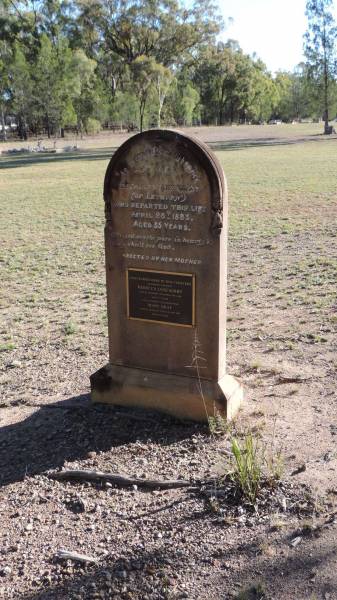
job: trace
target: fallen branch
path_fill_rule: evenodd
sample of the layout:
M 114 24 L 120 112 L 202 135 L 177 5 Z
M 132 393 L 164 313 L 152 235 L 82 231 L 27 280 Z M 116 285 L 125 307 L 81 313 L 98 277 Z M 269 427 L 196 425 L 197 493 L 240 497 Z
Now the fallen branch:
M 307 381 L 309 379 L 302 376 L 288 376 L 290 377 L 280 375 L 278 378 L 278 381 L 275 382 L 275 385 L 279 385 L 293 383 L 303 383 Z
M 97 563 L 98 561 L 99 560 L 95 558 L 90 556 L 79 554 L 77 552 L 73 552 L 62 549 L 61 549 L 56 552 L 56 558 L 60 560 L 71 560 L 75 562 L 86 563 Z
M 155 480 L 123 476 L 119 474 L 85 470 L 65 470 L 63 471 L 47 473 L 48 477 L 57 480 L 69 480 L 97 482 L 109 482 L 122 487 L 129 487 L 135 485 L 139 487 L 150 489 L 171 489 L 191 487 L 192 483 L 185 480 Z

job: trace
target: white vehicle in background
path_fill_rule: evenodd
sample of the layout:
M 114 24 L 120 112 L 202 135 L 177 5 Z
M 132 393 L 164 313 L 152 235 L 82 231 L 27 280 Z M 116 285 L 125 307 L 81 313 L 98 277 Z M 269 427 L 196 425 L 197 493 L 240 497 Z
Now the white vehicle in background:
M 17 124 L 15 121 L 15 117 L 11 116 L 7 116 L 5 119 L 5 129 L 6 133 L 9 132 L 15 132 L 17 129 Z M 0 120 L 0 132 L 4 131 L 3 130 L 3 124 Z

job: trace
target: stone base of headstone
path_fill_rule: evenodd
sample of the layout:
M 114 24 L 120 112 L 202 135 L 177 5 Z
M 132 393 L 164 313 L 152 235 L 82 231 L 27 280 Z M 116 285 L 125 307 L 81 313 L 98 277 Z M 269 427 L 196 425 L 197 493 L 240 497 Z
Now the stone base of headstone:
M 198 378 L 159 373 L 151 371 L 108 364 L 96 372 L 90 377 L 91 387 L 91 397 L 93 402 L 132 407 L 139 407 L 164 412 L 181 419 L 190 419 L 196 421 L 207 422 L 209 416 L 219 415 L 230 421 L 237 413 L 243 398 L 243 388 L 233 376 L 227 375 L 217 382 L 205 380 L 199 382 Z M 201 383 L 202 394 L 200 390 Z

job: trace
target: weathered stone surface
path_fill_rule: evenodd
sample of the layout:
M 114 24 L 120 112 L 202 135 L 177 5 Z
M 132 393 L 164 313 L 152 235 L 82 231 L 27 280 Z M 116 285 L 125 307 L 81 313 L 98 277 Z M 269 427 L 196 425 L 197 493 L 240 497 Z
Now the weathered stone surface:
M 226 410 L 226 402 L 229 398 L 228 379 L 223 392 L 219 383 L 225 376 L 226 301 L 227 195 L 226 184 L 222 169 L 216 158 L 204 144 L 176 131 L 152 130 L 133 137 L 120 147 L 111 160 L 106 173 L 104 188 L 106 215 L 105 237 L 110 366 L 91 377 L 93 400 L 121 404 L 149 406 L 181 416 L 202 420 L 206 419 L 198 383 L 201 377 L 208 396 L 210 410 L 214 401 L 221 413 L 231 416 L 242 392 L 237 389 L 230 410 Z
M 112 403 L 125 406 L 135 406 L 162 411 L 182 419 L 191 419 L 197 421 L 205 421 L 207 416 L 220 414 L 229 420 L 235 416 L 243 399 L 243 390 L 236 378 L 226 374 L 219 382 L 206 380 L 201 381 L 202 395 L 200 391 L 200 381 L 194 377 L 188 377 L 151 372 L 140 369 L 127 368 L 108 364 L 91 376 L 92 398 L 93 402 Z

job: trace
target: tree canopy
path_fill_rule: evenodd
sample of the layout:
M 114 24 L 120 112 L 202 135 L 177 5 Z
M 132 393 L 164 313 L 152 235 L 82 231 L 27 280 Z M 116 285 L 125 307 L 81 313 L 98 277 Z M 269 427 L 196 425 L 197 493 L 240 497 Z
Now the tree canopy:
M 325 132 L 329 133 L 329 110 L 336 101 L 336 81 L 337 67 L 336 52 L 337 28 L 331 12 L 332 0 L 307 0 L 306 7 L 306 14 L 308 21 L 308 28 L 305 34 L 305 41 L 304 48 L 306 59 L 308 76 L 313 84 L 313 90 L 316 101 L 319 105 L 323 107 L 325 127 Z
M 211 0 L 197 0 L 187 4 L 181 0 L 0 0 L 0 129 L 2 137 L 6 136 L 6 121 L 15 121 L 19 135 L 24 138 L 30 133 L 56 135 L 70 127 L 81 133 L 97 131 L 104 126 L 129 128 L 168 125 L 258 123 L 274 119 L 288 120 L 324 117 L 326 122 L 336 111 L 336 28 L 330 12 L 331 0 L 308 0 L 306 6 L 308 29 L 305 36 L 306 61 L 291 72 L 270 73 L 264 63 L 255 56 L 245 55 L 237 41 L 219 42 L 219 34 L 225 27 L 218 8 Z

